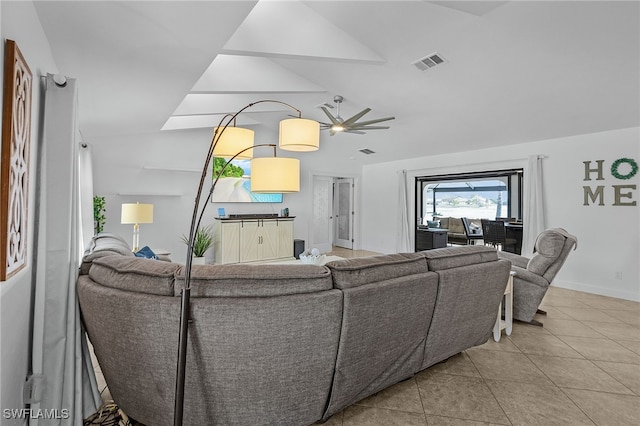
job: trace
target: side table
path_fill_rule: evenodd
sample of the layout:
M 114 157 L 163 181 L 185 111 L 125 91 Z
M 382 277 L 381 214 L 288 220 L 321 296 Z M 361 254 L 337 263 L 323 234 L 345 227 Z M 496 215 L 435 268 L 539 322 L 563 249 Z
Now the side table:
M 511 271 L 508 280 L 503 297 L 504 299 L 504 320 L 502 320 L 502 309 L 503 301 L 499 304 L 496 322 L 493 329 L 494 340 L 498 343 L 501 337 L 501 330 L 505 329 L 505 331 L 507 336 L 511 335 L 513 319 L 513 276 L 516 274 L 515 271 Z
M 421 251 L 447 247 L 447 242 L 448 230 L 443 228 L 416 228 L 415 250 L 416 252 Z

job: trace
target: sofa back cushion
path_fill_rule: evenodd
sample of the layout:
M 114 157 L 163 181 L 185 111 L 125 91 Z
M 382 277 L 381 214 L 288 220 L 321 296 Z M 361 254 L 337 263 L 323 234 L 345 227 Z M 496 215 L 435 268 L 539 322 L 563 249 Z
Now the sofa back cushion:
M 457 267 L 442 269 L 435 272 L 439 275 L 437 300 L 426 342 L 424 358 L 421 367 L 426 368 L 468 348 L 485 343 L 490 336 L 507 283 L 511 266 L 508 260 L 496 260 L 494 261 L 476 262 Z M 469 256 L 472 262 L 475 257 Z
M 272 265 L 231 264 L 227 265 L 193 265 L 191 273 L 191 297 L 259 297 L 318 292 L 332 289 L 331 275 L 328 269 L 323 266 L 311 265 Z M 175 295 L 178 296 L 184 286 L 184 266 L 176 271 L 176 278 Z
M 106 256 L 119 255 L 127 257 L 133 257 L 135 256 L 128 244 L 123 238 L 117 235 L 109 233 L 101 233 L 94 236 L 89 242 L 83 255 L 80 271 L 81 274 L 88 274 L 90 268 L 93 260 Z
M 498 255 L 496 250 L 492 248 L 478 245 L 467 245 L 469 246 L 449 247 L 425 251 L 416 253 L 426 258 L 428 267 L 430 271 L 436 271 L 450 269 L 470 265 L 494 261 L 498 260 Z
M 423 256 L 418 253 L 402 253 L 360 258 L 345 259 L 326 263 L 326 265 L 331 271 L 333 279 L 333 284 L 336 288 L 343 289 L 351 288 L 375 282 L 383 281 L 410 275 L 418 274 L 428 272 L 428 268 Z
M 159 295 L 174 295 L 174 274 L 181 265 L 155 260 L 117 255 L 111 255 L 94 259 L 89 272 L 89 277 L 95 282 L 104 286 L 117 289 Z

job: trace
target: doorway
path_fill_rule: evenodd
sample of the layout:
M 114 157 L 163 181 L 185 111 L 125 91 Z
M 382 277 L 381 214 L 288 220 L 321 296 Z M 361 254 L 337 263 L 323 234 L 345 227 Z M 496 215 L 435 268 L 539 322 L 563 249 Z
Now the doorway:
M 333 245 L 344 248 L 353 249 L 353 219 L 354 215 L 353 200 L 354 178 L 334 178 L 334 210 L 336 219 L 335 224 Z
M 318 248 L 322 252 L 328 252 L 332 250 L 333 246 L 337 246 L 353 250 L 354 244 L 354 226 L 355 210 L 354 205 L 355 189 L 354 178 L 313 175 L 312 225 L 310 247 Z

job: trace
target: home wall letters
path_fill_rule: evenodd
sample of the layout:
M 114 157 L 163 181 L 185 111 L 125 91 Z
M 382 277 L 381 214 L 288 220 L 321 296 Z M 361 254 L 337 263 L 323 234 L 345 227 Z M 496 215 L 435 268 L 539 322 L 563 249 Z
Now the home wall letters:
M 630 179 L 636 175 L 638 171 L 638 164 L 634 159 L 626 158 L 621 158 L 616 160 L 611 164 L 610 171 L 613 177 L 620 180 L 626 180 Z M 613 192 L 613 206 L 636 206 L 637 202 L 633 198 L 636 188 L 636 184 L 618 184 L 616 185 L 611 185 Z M 585 184 L 583 187 L 584 200 L 583 205 L 588 206 L 592 203 L 596 203 L 600 206 L 605 205 L 605 185 L 599 185 L 594 188 Z M 591 181 L 594 174 L 595 180 L 600 181 L 605 180 L 603 176 L 604 164 L 605 160 L 595 160 L 593 166 L 591 161 L 584 161 L 584 181 Z

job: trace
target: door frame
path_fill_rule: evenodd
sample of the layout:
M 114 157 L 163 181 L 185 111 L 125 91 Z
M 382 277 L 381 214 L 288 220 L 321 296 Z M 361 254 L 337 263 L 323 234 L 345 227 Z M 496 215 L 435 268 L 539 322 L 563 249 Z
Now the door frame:
M 353 220 L 353 250 L 357 250 L 361 249 L 361 210 L 361 190 L 360 192 L 361 175 L 352 173 L 344 173 L 330 172 L 318 170 L 308 170 L 308 180 L 313 186 L 314 182 L 314 176 L 319 176 L 333 178 L 352 178 L 354 183 L 353 192 L 353 207 L 354 211 Z M 314 204 L 313 193 L 313 187 L 309 193 L 307 207 L 309 212 L 313 211 Z M 310 230 L 308 234 L 309 248 L 313 243 L 310 238 L 314 233 Z M 331 231 L 335 238 L 335 225 Z M 333 208 L 333 199 L 332 201 L 332 210 Z

